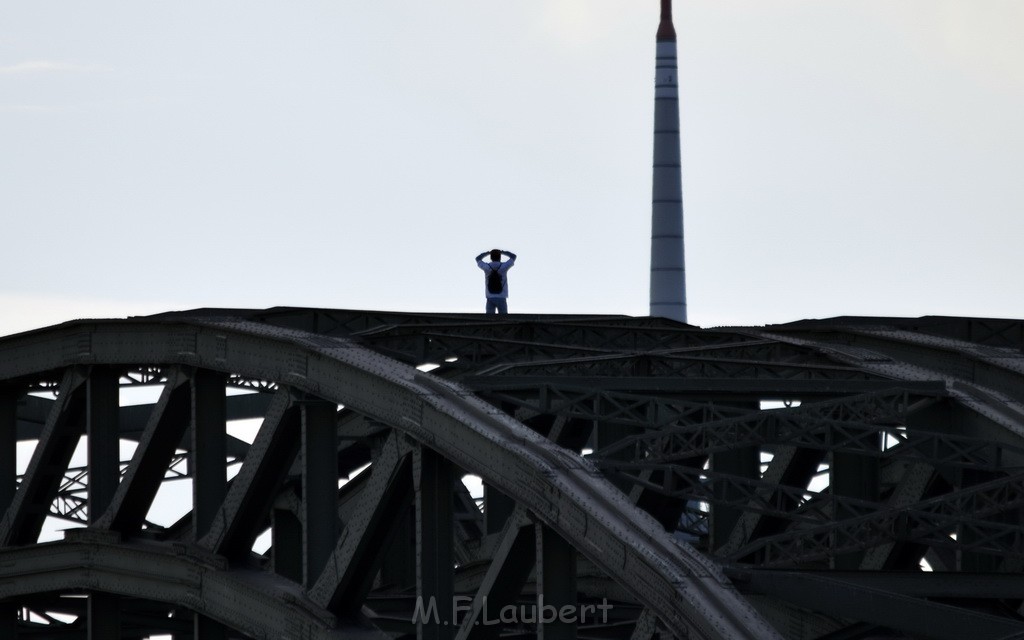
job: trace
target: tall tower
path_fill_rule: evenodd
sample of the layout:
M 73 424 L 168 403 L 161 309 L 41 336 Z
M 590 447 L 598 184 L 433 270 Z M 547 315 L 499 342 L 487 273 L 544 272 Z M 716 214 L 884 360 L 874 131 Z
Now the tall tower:
M 671 0 L 661 0 L 661 16 L 657 33 L 653 170 L 650 292 L 650 315 L 668 318 L 682 322 L 687 322 L 683 228 L 683 219 L 676 35 L 671 16 Z

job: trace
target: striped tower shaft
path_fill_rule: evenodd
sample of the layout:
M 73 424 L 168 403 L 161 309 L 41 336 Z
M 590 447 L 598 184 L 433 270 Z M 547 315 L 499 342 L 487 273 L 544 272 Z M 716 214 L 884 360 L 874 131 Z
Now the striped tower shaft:
M 683 218 L 676 37 L 671 14 L 671 0 L 661 0 L 661 17 L 657 34 L 657 52 L 655 98 L 653 174 L 650 295 L 650 315 L 668 318 L 682 322 L 687 322 L 683 228 Z

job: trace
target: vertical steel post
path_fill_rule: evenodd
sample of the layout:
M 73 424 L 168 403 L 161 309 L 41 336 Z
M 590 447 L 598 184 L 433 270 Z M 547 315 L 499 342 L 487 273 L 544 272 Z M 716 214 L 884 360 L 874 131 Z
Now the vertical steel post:
M 193 636 L 193 640 L 222 640 L 227 638 L 227 630 L 222 624 L 203 615 L 197 613 L 194 617 Z
M 421 640 L 451 640 L 455 630 L 453 623 L 454 583 L 453 527 L 454 507 L 453 487 L 454 475 L 451 463 L 438 454 L 426 447 L 421 446 L 416 455 L 416 466 L 414 470 L 416 501 L 417 576 L 417 595 L 422 601 L 424 610 L 430 611 L 432 603 L 439 615 L 434 619 L 417 621 L 418 632 L 417 637 Z
M 304 533 L 304 581 L 307 587 L 312 586 L 333 551 L 337 541 L 338 483 L 337 405 L 319 400 L 312 400 L 302 404 L 302 472 L 303 492 L 302 497 Z
M 539 640 L 575 640 L 577 631 L 577 623 L 580 612 L 577 601 L 576 553 L 571 544 L 550 528 L 544 525 L 538 525 L 536 534 L 537 538 L 537 636 Z
M 984 540 L 984 532 L 979 532 L 975 525 L 989 522 L 1020 527 L 1021 513 L 1018 509 L 1007 509 L 982 518 L 975 516 L 978 522 L 970 521 L 960 523 L 957 529 L 957 540 L 961 548 L 957 550 L 957 570 L 965 572 L 990 573 L 1000 572 L 1002 564 L 1006 562 L 1006 558 L 996 554 L 973 551 L 970 547 Z M 980 469 L 962 469 L 959 489 L 965 489 L 973 485 L 994 480 L 1001 475 L 992 471 Z
M 873 502 L 880 502 L 880 457 L 848 451 L 832 451 L 832 460 L 830 472 L 830 489 L 835 496 L 853 498 Z M 836 555 L 833 560 L 833 567 L 837 569 L 858 569 L 864 556 L 864 551 Z M 837 522 L 860 515 L 844 507 L 841 503 L 837 503 L 834 516 Z M 879 451 L 881 450 L 881 434 L 876 434 Z
M 415 507 L 410 503 L 400 511 L 392 525 L 394 531 L 387 550 L 381 564 L 381 578 L 385 584 L 409 587 L 415 587 L 417 579 L 416 560 L 416 522 Z
M 200 538 L 207 533 L 214 518 L 223 501 L 227 487 L 226 464 L 226 402 L 225 393 L 226 377 L 221 373 L 199 369 L 191 379 L 192 400 L 191 406 L 193 484 L 193 522 L 196 538 Z
M 0 514 L 4 513 L 12 503 L 17 486 L 17 477 L 16 473 L 17 465 L 16 453 L 17 449 L 17 406 L 20 394 L 13 386 L 0 386 Z
M 90 373 L 87 382 L 87 443 L 89 476 L 88 481 L 88 513 L 90 522 L 95 522 L 108 507 L 116 491 L 120 480 L 119 425 L 119 375 L 114 370 L 104 367 L 95 367 Z
M 272 533 L 272 559 L 274 572 L 297 583 L 301 583 L 303 579 L 302 548 L 303 544 L 302 523 L 291 510 L 274 508 L 271 515 Z
M 500 532 L 513 511 L 515 507 L 515 502 L 503 493 L 488 483 L 483 483 L 483 489 L 485 529 L 488 534 Z
M 760 478 L 760 468 L 759 451 L 757 447 L 741 447 L 733 450 L 718 452 L 711 455 L 711 469 L 716 472 L 751 479 Z M 709 547 L 713 550 L 719 548 L 728 541 L 733 530 L 745 510 L 743 506 L 730 506 L 720 503 L 710 505 Z M 742 499 L 743 493 L 725 482 L 719 482 L 714 485 L 714 492 L 718 501 L 729 502 Z
M 600 451 L 609 447 L 626 438 L 636 434 L 637 430 L 631 427 L 610 422 L 595 420 L 593 429 L 595 450 Z M 613 476 L 608 480 L 628 495 L 632 488 L 633 484 L 629 479 Z M 609 454 L 602 454 L 612 459 L 624 461 L 630 461 L 634 453 L 628 448 Z M 600 398 L 595 398 L 594 402 L 595 414 L 599 415 L 600 407 Z
M 227 489 L 226 462 L 226 399 L 225 395 L 226 377 L 223 373 L 200 369 L 191 377 L 191 411 L 193 494 L 193 527 L 197 540 L 208 532 L 216 514 L 222 503 Z M 226 629 L 220 624 L 196 612 L 194 619 L 194 640 L 223 640 L 226 636 Z
M 18 636 L 18 620 L 20 613 L 20 606 L 12 602 L 2 602 L 0 605 L 0 637 L 12 640 L 16 640 Z
M 88 640 L 109 640 L 115 638 L 121 638 L 120 611 L 120 600 L 117 595 L 96 592 L 89 595 L 87 608 L 88 630 L 87 636 Z
M 108 367 L 93 367 L 86 382 L 87 387 L 86 424 L 88 467 L 88 516 L 90 524 L 98 520 L 110 504 L 118 486 L 120 477 L 119 430 L 119 374 Z M 95 592 L 88 595 L 88 640 L 102 640 L 120 637 L 120 598 L 113 594 Z
M 0 514 L 4 514 L 12 503 L 17 485 L 17 406 L 20 394 L 16 388 L 4 384 L 0 389 Z M 0 637 L 13 639 L 17 637 L 17 619 L 19 608 L 15 603 L 0 603 Z

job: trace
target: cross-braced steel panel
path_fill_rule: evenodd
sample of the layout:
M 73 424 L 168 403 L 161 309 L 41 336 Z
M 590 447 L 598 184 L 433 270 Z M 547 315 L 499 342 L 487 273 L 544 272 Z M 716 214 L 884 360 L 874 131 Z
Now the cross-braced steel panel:
M 0 339 L 0 637 L 53 638 L 387 638 L 591 637 L 596 638 L 1005 638 L 1022 634 L 1024 473 L 1024 330 L 1021 322 L 950 318 L 896 319 L 846 318 L 758 328 L 700 329 L 658 319 L 609 316 L 480 316 L 277 308 L 266 310 L 200 310 L 118 321 L 80 321 Z

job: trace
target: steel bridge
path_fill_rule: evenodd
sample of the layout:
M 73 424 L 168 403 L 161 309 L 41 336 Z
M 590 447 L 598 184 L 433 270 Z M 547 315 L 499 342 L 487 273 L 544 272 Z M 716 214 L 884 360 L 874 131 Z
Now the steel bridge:
M 0 339 L 0 638 L 342 639 L 357 638 L 489 639 L 494 638 L 695 639 L 1024 638 L 1024 321 L 960 318 L 840 318 L 755 328 L 702 329 L 661 319 L 612 316 L 496 316 L 275 308 L 266 310 L 208 309 L 118 320 L 81 320 Z

